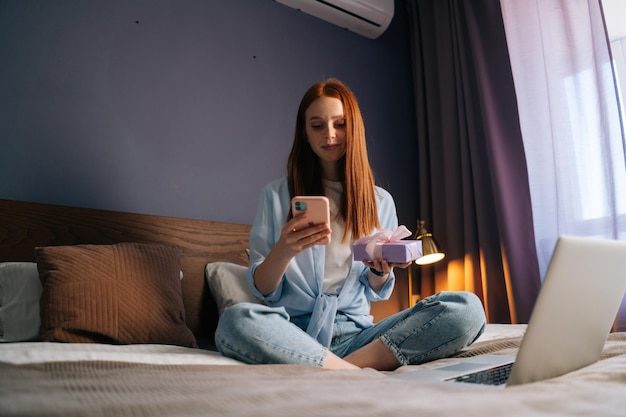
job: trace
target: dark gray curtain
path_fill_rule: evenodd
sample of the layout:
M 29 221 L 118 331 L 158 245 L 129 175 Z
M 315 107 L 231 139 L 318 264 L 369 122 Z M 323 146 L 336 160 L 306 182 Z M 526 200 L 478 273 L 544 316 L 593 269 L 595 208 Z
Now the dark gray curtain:
M 489 323 L 527 323 L 541 283 L 534 237 L 529 185 L 514 88 L 499 0 L 407 0 L 406 6 L 411 28 L 419 159 L 418 172 L 420 183 L 420 214 L 447 254 L 443 262 L 421 269 L 419 275 L 422 294 L 445 290 L 468 290 L 477 294 L 484 303 Z

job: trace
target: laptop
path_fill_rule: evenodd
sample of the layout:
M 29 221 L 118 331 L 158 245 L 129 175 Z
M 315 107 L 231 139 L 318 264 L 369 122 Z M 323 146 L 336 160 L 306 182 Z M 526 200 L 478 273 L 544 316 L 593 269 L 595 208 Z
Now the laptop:
M 615 319 L 626 290 L 626 242 L 566 236 L 561 236 L 558 240 L 517 355 L 506 355 L 488 354 L 465 358 L 436 367 L 394 374 L 389 377 L 409 380 L 424 381 L 473 382 L 501 387 L 530 383 L 560 376 L 591 364 L 598 360 Z M 504 372 L 503 381 L 492 378 L 491 373 Z

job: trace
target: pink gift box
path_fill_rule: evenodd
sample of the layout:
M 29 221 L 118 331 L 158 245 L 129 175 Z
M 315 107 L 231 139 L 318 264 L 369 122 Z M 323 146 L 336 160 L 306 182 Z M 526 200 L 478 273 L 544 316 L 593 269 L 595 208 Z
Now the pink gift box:
M 379 253 L 381 259 L 385 259 L 391 263 L 404 263 L 412 261 L 422 256 L 422 242 L 418 240 L 396 240 L 398 241 L 384 242 L 377 242 L 374 254 L 376 258 Z M 372 260 L 366 250 L 367 242 L 358 241 L 354 243 L 353 248 L 354 260 L 360 261 L 365 260 L 370 261 Z

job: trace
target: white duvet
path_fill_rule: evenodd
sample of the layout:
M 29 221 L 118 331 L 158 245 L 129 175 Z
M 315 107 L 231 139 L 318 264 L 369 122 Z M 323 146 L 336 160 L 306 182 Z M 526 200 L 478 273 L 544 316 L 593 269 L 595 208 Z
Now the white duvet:
M 106 416 L 151 417 L 209 416 L 304 417 L 455 416 L 578 417 L 601 416 L 621 417 L 626 415 L 626 332 L 609 335 L 600 361 L 557 378 L 497 390 L 466 384 L 430 383 L 388 377 L 389 373 L 369 369 L 332 371 L 302 366 L 226 366 L 240 363 L 225 358 L 215 352 L 173 346 L 153 345 L 116 346 L 83 344 L 19 343 L 0 345 L 0 416 L 5 417 L 26 417 L 58 415 L 80 417 Z M 471 355 L 497 348 L 497 352 L 514 349 L 524 331 L 524 326 L 490 325 L 479 341 L 463 353 Z M 412 371 L 412 365 L 395 372 Z
M 244 363 L 223 356 L 217 352 L 176 346 L 148 344 L 126 345 L 64 343 L 31 342 L 29 343 L 10 343 L 0 344 L 0 362 L 16 364 L 21 364 L 51 362 L 95 360 L 172 365 L 200 364 L 209 365 L 240 365 Z M 485 332 L 476 342 L 522 336 L 526 325 L 509 325 L 489 324 Z

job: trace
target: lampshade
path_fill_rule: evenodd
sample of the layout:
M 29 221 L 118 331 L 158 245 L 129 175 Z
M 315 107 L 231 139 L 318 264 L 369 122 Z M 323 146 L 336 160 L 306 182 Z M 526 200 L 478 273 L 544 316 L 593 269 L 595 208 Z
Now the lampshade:
M 426 265 L 438 262 L 444 258 L 445 254 L 439 248 L 431 233 L 428 232 L 425 227 L 425 221 L 421 220 L 418 220 L 418 227 L 414 239 L 422 241 L 422 257 L 419 258 L 414 262 L 419 265 Z

